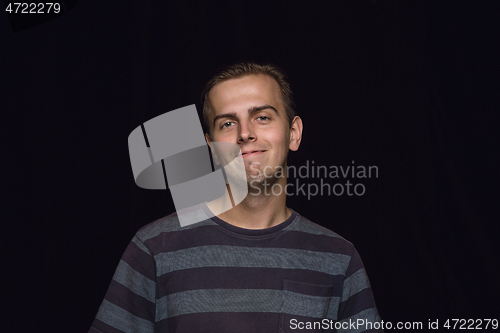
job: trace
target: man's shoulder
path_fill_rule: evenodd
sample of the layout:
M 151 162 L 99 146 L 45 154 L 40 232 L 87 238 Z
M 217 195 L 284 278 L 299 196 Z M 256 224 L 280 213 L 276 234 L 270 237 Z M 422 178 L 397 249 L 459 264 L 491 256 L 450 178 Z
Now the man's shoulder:
M 344 251 L 350 252 L 354 251 L 354 245 L 349 241 L 337 233 L 319 224 L 314 222 L 303 216 L 297 213 L 297 216 L 294 222 L 287 227 L 286 230 L 291 231 L 304 233 L 306 235 L 310 235 L 313 239 L 314 237 L 317 241 L 321 241 L 317 238 L 321 238 L 328 243 L 333 243 L 342 246 L 344 249 Z
M 344 241 L 348 242 L 347 240 L 335 232 L 317 223 L 313 222 L 307 218 L 297 213 L 297 217 L 295 223 L 293 223 L 286 229 L 293 230 L 313 234 L 343 239 Z
M 144 226 L 138 230 L 136 234 L 139 239 L 144 242 L 148 240 L 152 239 L 163 234 L 169 234 L 173 235 L 180 232 L 193 229 L 198 227 L 216 224 L 210 220 L 208 216 L 203 216 L 197 217 L 197 222 L 182 226 L 180 221 L 178 212 L 174 212 L 169 215 L 158 219 Z M 194 211 L 192 213 L 201 214 L 199 211 Z M 185 214 L 185 212 L 181 212 L 181 214 Z

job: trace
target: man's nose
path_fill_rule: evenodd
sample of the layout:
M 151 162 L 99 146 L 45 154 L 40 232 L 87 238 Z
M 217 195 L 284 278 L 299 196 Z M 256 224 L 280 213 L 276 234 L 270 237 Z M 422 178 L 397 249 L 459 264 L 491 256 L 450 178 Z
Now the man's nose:
M 250 141 L 254 141 L 256 138 L 255 131 L 254 133 L 254 128 L 250 122 L 244 121 L 245 122 L 240 122 L 239 131 L 239 137 L 238 141 L 241 142 Z

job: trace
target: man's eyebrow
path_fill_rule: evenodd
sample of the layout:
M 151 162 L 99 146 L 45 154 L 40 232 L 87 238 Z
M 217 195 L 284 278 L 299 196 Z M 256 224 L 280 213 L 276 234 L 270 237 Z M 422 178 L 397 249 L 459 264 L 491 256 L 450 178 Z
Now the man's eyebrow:
M 236 118 L 236 113 L 225 113 L 227 114 L 223 114 L 215 116 L 214 120 L 213 121 L 213 126 L 215 126 L 216 121 L 221 118 Z
M 273 106 L 269 105 L 261 105 L 263 106 L 258 106 L 252 107 L 249 109 L 248 110 L 248 114 L 250 114 L 261 111 L 267 109 L 271 109 L 275 111 L 278 115 L 278 112 Z M 216 121 L 221 118 L 236 118 L 236 113 L 224 113 L 226 114 L 221 114 L 214 117 L 213 124 L 214 127 L 216 122 Z
M 249 114 L 261 111 L 267 109 L 271 109 L 278 113 L 278 112 L 273 106 L 269 105 L 262 105 L 264 106 L 253 107 L 248 110 Z

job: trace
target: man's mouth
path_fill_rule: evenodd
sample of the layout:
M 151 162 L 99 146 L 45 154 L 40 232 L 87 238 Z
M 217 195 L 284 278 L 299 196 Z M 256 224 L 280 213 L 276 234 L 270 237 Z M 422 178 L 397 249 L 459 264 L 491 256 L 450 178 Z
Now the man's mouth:
M 261 153 L 265 152 L 265 150 L 253 150 L 249 151 L 243 152 L 242 153 L 241 155 L 245 158 L 246 157 L 257 155 Z

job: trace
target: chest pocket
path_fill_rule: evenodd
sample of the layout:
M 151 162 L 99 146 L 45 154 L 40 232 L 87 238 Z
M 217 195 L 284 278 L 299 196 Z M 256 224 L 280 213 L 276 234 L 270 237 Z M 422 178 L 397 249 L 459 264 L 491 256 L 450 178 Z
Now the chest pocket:
M 283 285 L 283 298 L 282 309 L 280 317 L 279 333 L 303 332 L 314 333 L 322 332 L 321 325 L 323 320 L 326 316 L 332 290 L 332 285 L 319 285 L 289 280 L 284 280 Z

